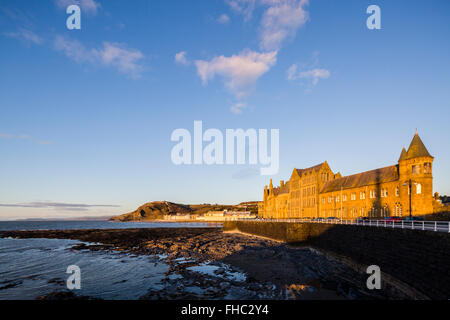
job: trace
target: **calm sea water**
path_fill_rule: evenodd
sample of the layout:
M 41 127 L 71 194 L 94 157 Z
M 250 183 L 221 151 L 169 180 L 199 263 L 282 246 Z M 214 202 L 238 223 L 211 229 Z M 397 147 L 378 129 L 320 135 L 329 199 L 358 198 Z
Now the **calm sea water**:
M 0 300 L 11 299 L 34 299 L 40 296 L 48 294 L 54 291 L 66 291 L 66 281 L 69 275 L 65 273 L 69 265 L 76 265 L 80 267 L 82 281 L 81 290 L 76 290 L 76 294 L 106 299 L 137 299 L 143 295 L 151 288 L 163 288 L 164 284 L 161 280 L 165 278 L 165 274 L 168 270 L 168 266 L 155 257 L 147 256 L 136 256 L 120 253 L 92 252 L 88 250 L 75 251 L 69 248 L 82 242 L 71 240 L 47 239 L 0 239 Z M 191 227 L 207 227 L 213 225 L 201 223 L 138 223 L 132 222 L 118 223 L 106 221 L 9 221 L 0 223 L 0 230 L 100 229 L 119 228 Z
M 160 227 L 164 228 L 193 227 L 214 227 L 218 224 L 200 223 L 178 223 L 172 222 L 168 223 L 160 222 L 123 222 L 101 221 L 0 221 L 0 230 L 53 230 L 76 229 L 113 229 L 136 228 L 156 228 Z

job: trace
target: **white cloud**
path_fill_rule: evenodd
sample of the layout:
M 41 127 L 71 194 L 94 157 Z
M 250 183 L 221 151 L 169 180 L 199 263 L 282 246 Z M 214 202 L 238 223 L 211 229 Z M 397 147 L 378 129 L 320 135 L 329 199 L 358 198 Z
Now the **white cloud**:
M 5 36 L 18 39 L 27 42 L 25 43 L 30 43 L 38 45 L 42 44 L 44 41 L 41 37 L 29 30 L 21 28 L 16 32 L 14 32 L 4 33 Z
M 252 15 L 257 1 L 255 0 L 225 0 L 226 3 L 230 6 L 232 10 L 241 14 L 244 15 L 246 20 L 250 19 Z
M 297 29 L 304 25 L 308 19 L 308 12 L 303 8 L 308 4 L 308 0 L 281 0 L 277 1 L 273 0 L 270 7 L 264 12 L 261 23 L 262 30 L 260 46 L 262 49 L 269 50 L 279 49 L 282 43 L 286 38 L 295 36 Z
M 331 72 L 325 69 L 317 68 L 309 70 L 303 71 L 298 72 L 298 67 L 295 63 L 289 67 L 287 71 L 288 77 L 289 80 L 306 79 L 311 79 L 312 83 L 312 85 L 316 85 L 319 81 L 319 79 L 325 79 L 329 78 Z
M 230 109 L 232 113 L 237 114 L 242 114 L 242 109 L 244 109 L 247 105 L 244 103 L 241 102 L 234 104 Z
M 282 44 L 287 38 L 294 37 L 297 30 L 307 22 L 308 18 L 308 13 L 305 8 L 309 4 L 309 0 L 225 0 L 228 5 L 236 12 L 243 14 L 246 20 L 250 19 L 256 6 L 261 6 L 266 7 L 261 19 L 260 48 L 264 50 L 276 50 L 280 49 Z
M 287 72 L 288 76 L 288 80 L 295 80 L 296 78 L 297 68 L 298 68 L 297 64 L 293 64 L 288 68 Z
M 99 49 L 92 49 L 93 54 L 98 57 L 103 64 L 115 67 L 121 72 L 129 75 L 134 77 L 138 77 L 143 70 L 143 67 L 139 63 L 140 60 L 144 58 L 144 56 L 139 50 L 133 49 L 127 49 L 123 44 L 115 43 L 103 42 L 103 48 Z
M 75 5 L 73 4 L 80 6 L 81 10 L 86 12 L 87 13 L 92 14 L 96 14 L 98 9 L 101 7 L 100 3 L 99 3 L 94 0 L 55 0 L 56 3 L 58 7 L 65 9 L 70 5 Z
M 225 24 L 229 23 L 230 19 L 228 15 L 224 14 L 223 14 L 217 18 L 217 22 L 222 23 L 220 24 Z
M 70 41 L 61 36 L 57 36 L 54 43 L 56 49 L 63 52 L 67 56 L 77 62 L 81 63 L 85 63 L 85 62 L 93 64 L 100 63 L 106 66 L 111 66 L 115 68 L 120 72 L 134 78 L 139 77 L 144 69 L 140 61 L 145 57 L 139 50 L 126 48 L 125 45 L 117 43 L 103 42 L 102 47 L 97 49 L 95 48 L 89 49 L 79 42 L 75 40 Z
M 246 96 L 254 86 L 257 80 L 265 73 L 269 71 L 272 66 L 277 62 L 277 51 L 275 51 L 264 53 L 260 53 L 248 50 L 246 50 L 237 55 L 233 55 L 230 57 L 220 56 L 216 57 L 209 61 L 199 60 L 195 61 L 198 75 L 200 76 L 204 85 L 205 85 L 217 75 L 218 75 L 224 78 L 226 87 L 238 97 Z
M 175 62 L 181 64 L 185 65 L 189 65 L 191 63 L 187 60 L 186 56 L 187 52 L 183 51 L 181 51 L 175 55 Z

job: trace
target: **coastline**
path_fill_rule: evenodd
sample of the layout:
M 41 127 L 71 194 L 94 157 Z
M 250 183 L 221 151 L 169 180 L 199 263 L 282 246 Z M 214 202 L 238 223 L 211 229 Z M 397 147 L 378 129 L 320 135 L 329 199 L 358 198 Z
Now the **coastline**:
M 99 229 L 69 230 L 0 231 L 0 237 L 66 239 L 79 240 L 87 243 L 75 245 L 71 250 L 85 250 L 109 252 L 118 251 L 132 255 L 144 255 L 156 257 L 169 266 L 164 290 L 150 289 L 142 299 L 312 299 L 409 299 L 404 294 L 388 284 L 377 292 L 371 292 L 365 288 L 366 275 L 349 266 L 306 247 L 294 247 L 275 241 L 245 234 L 222 232 L 221 228 L 204 227 L 200 228 Z

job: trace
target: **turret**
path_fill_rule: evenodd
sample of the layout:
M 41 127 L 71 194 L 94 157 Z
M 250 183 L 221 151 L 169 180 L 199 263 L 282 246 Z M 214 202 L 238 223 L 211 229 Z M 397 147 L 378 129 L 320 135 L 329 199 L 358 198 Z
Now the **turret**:
M 431 213 L 433 212 L 432 201 L 433 194 L 432 185 L 432 165 L 434 158 L 428 151 L 418 134 L 417 130 L 411 142 L 407 151 L 403 148 L 398 162 L 399 164 L 399 172 L 400 188 L 404 191 L 400 193 L 407 199 L 409 198 L 408 190 L 409 188 L 409 184 L 411 184 L 411 195 L 412 211 L 413 215 Z M 407 207 L 409 207 L 409 200 L 408 201 Z

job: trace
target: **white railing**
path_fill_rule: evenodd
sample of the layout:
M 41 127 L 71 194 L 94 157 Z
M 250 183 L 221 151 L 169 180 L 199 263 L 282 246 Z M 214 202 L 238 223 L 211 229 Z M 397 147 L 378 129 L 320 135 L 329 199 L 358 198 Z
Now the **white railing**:
M 302 223 L 313 223 L 336 224 L 354 225 L 372 227 L 399 228 L 404 229 L 421 230 L 425 230 L 439 232 L 450 232 L 450 221 L 430 221 L 408 220 L 374 220 L 352 219 L 329 219 L 323 218 L 325 219 L 239 219 L 237 220 L 242 221 L 275 222 Z

